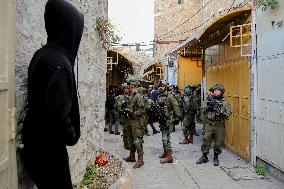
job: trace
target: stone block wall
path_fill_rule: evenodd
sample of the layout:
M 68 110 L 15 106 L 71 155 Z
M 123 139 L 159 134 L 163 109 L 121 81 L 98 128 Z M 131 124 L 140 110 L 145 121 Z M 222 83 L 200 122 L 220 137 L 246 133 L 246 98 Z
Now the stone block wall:
M 154 21 L 155 27 L 154 26 L 155 32 L 155 39 L 161 41 L 179 41 L 185 40 L 188 36 L 188 31 L 192 26 L 192 21 L 188 21 L 182 25 L 181 24 L 191 17 L 194 13 L 195 14 L 200 7 L 202 2 L 199 0 L 184 0 L 182 4 L 178 4 L 178 0 L 155 0 L 155 17 Z M 168 44 L 156 44 L 154 48 L 154 60 L 157 62 L 161 62 L 161 61 L 170 49 L 171 49 L 180 44 L 175 42 L 171 42 Z
M 77 145 L 68 148 L 73 182 L 79 182 L 83 176 L 86 163 L 91 159 L 95 158 L 96 150 L 102 146 L 103 140 L 104 117 L 105 113 L 104 104 L 105 100 L 106 72 L 106 50 L 102 48 L 98 33 L 96 30 L 96 16 L 107 18 L 107 0 L 72 0 L 72 3 L 81 10 L 85 17 L 85 22 L 84 31 L 78 54 L 79 72 L 79 99 L 81 119 L 81 137 Z M 24 116 L 27 92 L 27 71 L 29 63 L 35 51 L 45 44 L 47 38 L 44 25 L 44 9 L 46 0 L 16 0 L 17 27 L 16 61 L 15 70 L 16 74 L 15 78 L 16 82 L 16 108 L 17 112 L 16 117 L 18 128 L 20 128 Z M 21 160 L 18 154 L 18 164 L 19 188 L 32 188 L 32 184 L 23 169 Z
M 221 16 L 233 10 L 238 7 L 246 7 L 250 6 L 252 0 L 202 0 L 204 1 L 196 0 L 184 0 L 184 4 L 177 4 L 177 1 L 171 0 L 155 0 L 155 38 L 159 40 L 172 41 L 182 41 L 186 39 L 192 35 L 200 32 Z M 172 49 L 178 46 L 178 43 L 172 43 L 168 44 L 156 44 L 154 50 L 154 60 L 158 62 L 162 60 L 165 55 Z

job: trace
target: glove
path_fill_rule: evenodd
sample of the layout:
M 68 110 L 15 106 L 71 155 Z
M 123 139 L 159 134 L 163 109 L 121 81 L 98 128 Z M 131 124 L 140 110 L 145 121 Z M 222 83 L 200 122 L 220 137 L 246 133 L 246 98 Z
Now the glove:
M 175 119 L 173 122 L 174 125 L 178 125 L 180 121 L 178 120 L 180 119 Z
M 214 106 L 210 105 L 212 104 L 207 104 L 207 106 L 206 110 L 210 112 L 213 112 L 214 110 Z

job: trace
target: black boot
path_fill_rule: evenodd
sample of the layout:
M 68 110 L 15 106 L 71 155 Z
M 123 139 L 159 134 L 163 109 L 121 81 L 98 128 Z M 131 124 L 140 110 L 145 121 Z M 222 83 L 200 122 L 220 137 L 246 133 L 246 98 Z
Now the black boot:
M 214 159 L 213 157 L 214 166 L 219 166 L 219 161 L 218 156 L 219 154 L 218 153 L 214 153 Z
M 172 130 L 172 132 L 175 132 L 176 128 L 175 130 L 175 125 L 173 125 Z
M 207 163 L 209 161 L 207 155 L 208 154 L 203 154 L 203 156 L 195 163 L 198 164 Z
M 154 128 L 153 131 L 154 136 L 156 134 L 161 132 L 159 131 Z
M 149 134 L 149 130 L 147 128 L 145 131 L 145 135 L 148 136 L 152 136 Z

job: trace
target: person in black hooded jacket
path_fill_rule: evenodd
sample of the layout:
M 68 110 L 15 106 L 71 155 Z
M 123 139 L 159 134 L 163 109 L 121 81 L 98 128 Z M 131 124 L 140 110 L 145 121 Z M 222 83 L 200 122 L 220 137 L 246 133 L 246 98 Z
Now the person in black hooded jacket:
M 24 163 L 31 177 L 39 189 L 72 189 L 72 185 L 69 164 L 69 160 L 66 146 L 73 146 L 78 142 L 80 135 L 80 117 L 74 69 L 74 65 L 82 35 L 84 24 L 84 16 L 71 3 L 64 0 L 48 0 L 46 5 L 44 18 L 47 35 L 47 44 L 45 45 L 35 53 L 30 63 L 28 71 L 28 109 L 23 128 L 23 140 L 24 146 L 23 155 Z

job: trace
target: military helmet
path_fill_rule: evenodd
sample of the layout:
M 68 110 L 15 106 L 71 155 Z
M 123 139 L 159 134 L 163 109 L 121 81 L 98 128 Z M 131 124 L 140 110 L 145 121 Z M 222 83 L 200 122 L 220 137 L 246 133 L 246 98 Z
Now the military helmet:
M 184 88 L 190 88 L 190 85 L 188 83 L 187 86 L 186 84 Z
M 213 90 L 218 89 L 216 90 L 220 90 L 224 95 L 225 90 L 224 86 L 221 84 L 216 84 L 213 86 Z
M 192 90 L 188 87 L 184 89 L 184 94 L 189 96 L 192 92 Z
M 165 81 L 160 81 L 159 86 L 160 87 L 167 87 L 167 85 Z
M 138 86 L 139 83 L 138 80 L 134 79 L 129 79 L 128 82 L 130 84 Z
M 143 87 L 138 87 L 138 92 L 140 92 L 142 94 L 144 92 L 145 88 Z
M 123 89 L 128 87 L 128 84 L 127 83 L 123 83 L 121 86 Z

